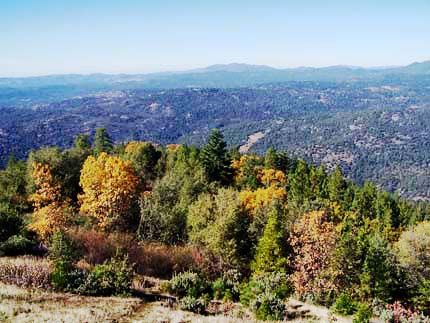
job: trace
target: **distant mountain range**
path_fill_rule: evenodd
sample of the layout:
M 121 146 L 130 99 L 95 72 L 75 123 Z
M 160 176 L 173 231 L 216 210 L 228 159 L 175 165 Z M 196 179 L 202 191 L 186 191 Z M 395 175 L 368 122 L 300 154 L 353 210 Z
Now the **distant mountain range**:
M 90 74 L 86 75 L 76 74 L 53 75 L 17 78 L 0 78 L 0 88 L 8 87 L 13 88 L 60 86 L 83 86 L 96 88 L 109 86 L 113 87 L 166 88 L 205 87 L 226 87 L 251 86 L 260 83 L 295 81 L 344 81 L 379 78 L 395 76 L 401 77 L 411 75 L 430 75 L 430 60 L 399 67 L 379 67 L 367 68 L 352 66 L 333 66 L 317 68 L 309 67 L 302 67 L 281 69 L 263 65 L 254 65 L 234 63 L 230 64 L 218 64 L 203 68 L 177 72 L 168 72 L 144 74 Z
M 270 145 L 294 155 L 331 166 L 340 163 L 348 177 L 359 183 L 370 180 L 390 191 L 418 199 L 430 199 L 430 140 L 427 132 L 430 127 L 430 61 L 399 67 L 366 68 L 349 66 L 335 66 L 320 68 L 303 67 L 290 69 L 279 69 L 267 66 L 240 64 L 216 65 L 187 71 L 129 75 L 125 74 L 56 75 L 22 78 L 0 78 L 0 166 L 5 164 L 10 153 L 19 158 L 25 158 L 30 150 L 45 146 L 57 145 L 69 148 L 78 133 L 93 133 L 97 127 L 106 127 L 116 143 L 134 139 L 165 143 L 183 142 L 201 145 L 212 128 L 222 129 L 229 145 L 256 152 L 264 152 Z

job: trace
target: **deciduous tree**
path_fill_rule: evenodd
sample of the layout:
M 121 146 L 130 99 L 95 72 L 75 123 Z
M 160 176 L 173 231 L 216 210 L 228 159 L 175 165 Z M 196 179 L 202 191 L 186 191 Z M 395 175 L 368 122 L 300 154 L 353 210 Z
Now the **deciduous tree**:
M 84 194 L 80 195 L 81 208 L 81 212 L 96 218 L 100 227 L 104 229 L 112 228 L 115 225 L 127 225 L 134 220 L 132 210 L 136 203 L 137 191 L 139 180 L 135 173 L 131 162 L 123 160 L 120 157 L 110 156 L 105 153 L 101 153 L 97 158 L 91 156 L 86 160 L 82 169 L 80 181 Z

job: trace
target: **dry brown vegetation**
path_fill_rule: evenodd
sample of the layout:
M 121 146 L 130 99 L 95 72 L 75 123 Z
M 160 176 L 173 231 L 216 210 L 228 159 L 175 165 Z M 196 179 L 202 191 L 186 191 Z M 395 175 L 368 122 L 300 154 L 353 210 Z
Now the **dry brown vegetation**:
M 90 323 L 125 322 L 124 320 L 132 315 L 136 309 L 144 303 L 138 298 L 94 297 L 84 297 L 70 294 L 56 293 L 30 289 L 25 289 L 9 285 L 0 284 L 0 322 L 11 323 L 28 323 L 32 322 L 43 323 L 58 323 L 62 322 L 73 323 L 79 323 L 86 322 Z
M 0 281 L 3 282 L 23 287 L 42 288 L 49 288 L 51 284 L 51 276 L 52 268 L 50 262 L 44 258 L 28 257 L 13 258 L 11 257 L 0 257 Z

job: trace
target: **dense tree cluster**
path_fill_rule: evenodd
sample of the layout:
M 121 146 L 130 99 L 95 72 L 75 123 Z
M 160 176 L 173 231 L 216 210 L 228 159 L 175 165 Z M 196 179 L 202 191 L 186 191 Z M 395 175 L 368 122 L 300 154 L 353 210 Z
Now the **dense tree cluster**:
M 272 279 L 286 281 L 298 297 L 328 305 L 347 300 L 364 304 L 374 301 L 390 304 L 398 302 L 429 314 L 430 276 L 430 206 L 425 203 L 416 203 L 382 191 L 370 183 L 360 186 L 346 179 L 339 167 L 328 173 L 324 166 L 317 166 L 293 158 L 272 148 L 263 156 L 251 154 L 243 155 L 227 150 L 222 134 L 215 129 L 202 149 L 185 145 L 158 146 L 151 143 L 134 141 L 113 147 L 106 131 L 97 131 L 97 139 L 93 148 L 86 136 L 77 137 L 75 148 L 63 151 L 57 148 L 44 148 L 32 153 L 26 164 L 11 159 L 6 169 L 0 171 L 0 247 L 13 236 L 29 237 L 28 230 L 33 231 L 41 242 L 49 245 L 51 237 L 72 227 L 92 227 L 95 231 L 127 233 L 145 243 L 160 243 L 175 246 L 191 245 L 199 256 L 201 275 L 209 277 L 223 277 L 233 270 L 252 285 L 265 281 L 274 290 Z M 260 312 L 264 306 L 282 306 L 268 291 L 264 299 L 254 300 Z M 216 262 L 216 270 L 207 270 L 206 263 Z

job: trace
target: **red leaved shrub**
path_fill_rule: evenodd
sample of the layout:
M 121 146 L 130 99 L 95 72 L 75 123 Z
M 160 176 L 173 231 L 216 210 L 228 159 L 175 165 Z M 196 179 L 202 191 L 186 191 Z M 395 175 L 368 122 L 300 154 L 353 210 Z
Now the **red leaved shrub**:
M 130 263 L 134 264 L 136 272 L 140 274 L 162 278 L 170 278 L 176 272 L 180 272 L 197 269 L 196 258 L 197 253 L 194 247 L 188 246 L 175 246 L 156 243 L 143 243 L 136 240 L 132 235 L 123 233 L 106 233 L 91 229 L 76 228 L 67 233 L 78 246 L 84 261 L 91 265 L 101 264 L 118 253 L 128 255 Z

